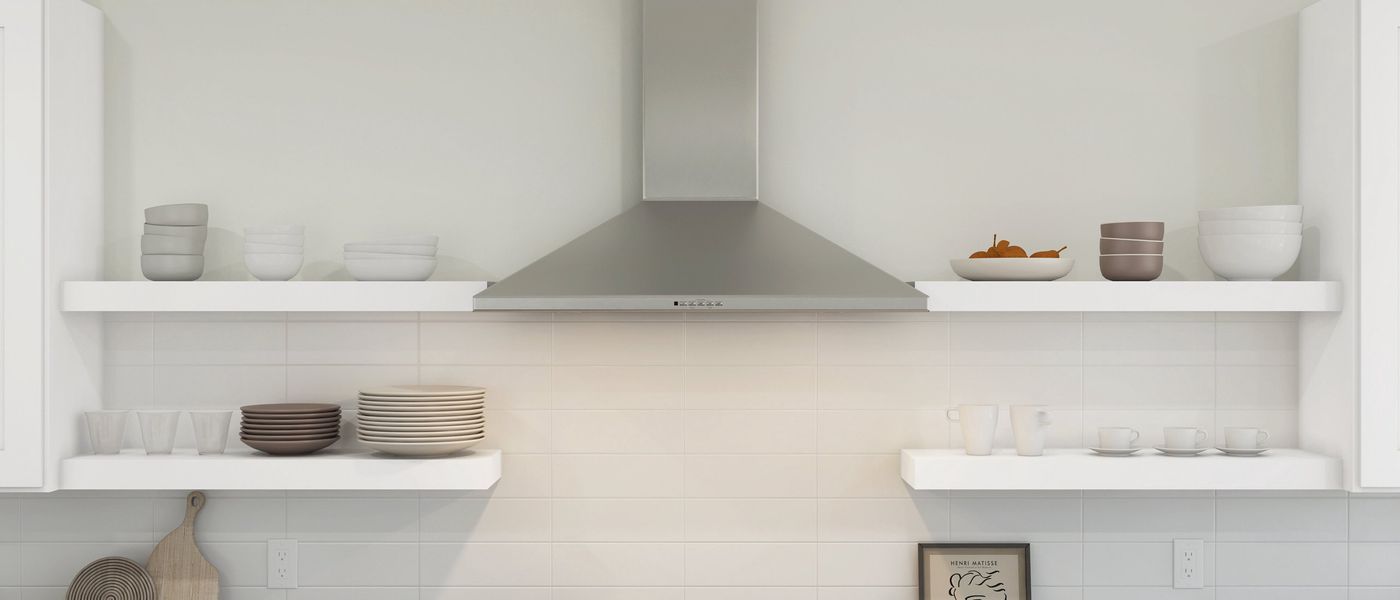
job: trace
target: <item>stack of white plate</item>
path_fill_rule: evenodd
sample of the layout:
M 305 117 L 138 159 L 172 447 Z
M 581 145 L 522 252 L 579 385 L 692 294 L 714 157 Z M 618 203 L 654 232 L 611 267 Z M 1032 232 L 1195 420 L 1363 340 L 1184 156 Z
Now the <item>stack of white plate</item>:
M 264 281 L 286 281 L 295 276 L 303 265 L 304 245 L 304 225 L 270 225 L 246 227 L 244 248 L 245 264 L 248 270 L 256 279 Z
M 1303 207 L 1299 205 L 1270 205 L 1198 210 L 1200 220 L 1198 242 L 1202 257 L 1207 265 L 1216 274 L 1231 281 L 1268 281 L 1286 273 L 1297 260 L 1301 248 Z
M 370 448 L 390 454 L 410 456 L 444 456 L 472 447 L 485 437 L 485 389 L 479 387 L 447 385 L 403 385 L 362 389 L 359 395 L 357 434 L 360 442 Z
M 362 281 L 423 281 L 428 279 L 435 269 L 438 239 L 437 235 L 406 235 L 344 244 L 346 269 L 354 279 Z
M 207 238 L 208 206 L 203 204 L 174 204 L 145 208 L 145 223 L 141 243 L 142 254 L 141 265 L 144 277 L 154 281 L 188 281 L 197 279 L 202 276 L 204 268 L 204 249 Z

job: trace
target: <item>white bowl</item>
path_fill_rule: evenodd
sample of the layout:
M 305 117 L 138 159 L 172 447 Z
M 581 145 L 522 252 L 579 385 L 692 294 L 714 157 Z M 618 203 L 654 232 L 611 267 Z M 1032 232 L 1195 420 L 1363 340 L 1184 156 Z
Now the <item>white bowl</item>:
M 304 226 L 300 225 L 265 225 L 261 226 L 250 226 L 244 228 L 245 235 L 254 234 L 279 234 L 300 235 L 304 234 Z
M 435 256 L 438 248 L 434 245 L 398 244 L 383 244 L 351 243 L 344 245 L 344 252 L 384 253 L 389 254 L 425 256 Z
M 961 277 L 974 281 L 1052 281 L 1066 276 L 1073 269 L 1074 259 L 1066 258 L 981 258 L 979 259 L 952 259 L 950 263 L 955 273 Z
M 1202 210 L 1198 211 L 1199 221 L 1245 220 L 1301 222 L 1304 207 L 1296 205 L 1281 205 L 1249 206 Z
M 245 265 L 249 272 L 257 279 L 263 281 L 285 281 L 290 279 L 298 273 L 303 263 L 303 256 L 299 254 L 250 253 L 244 255 Z
M 289 245 L 300 246 L 304 245 L 304 236 L 295 234 L 245 234 L 244 241 L 254 243 Z
M 245 243 L 243 246 L 245 254 L 254 253 L 293 254 L 303 254 L 304 250 L 302 246 L 294 245 L 268 244 L 256 243 Z
M 410 257 L 393 259 L 346 259 L 345 264 L 348 272 L 355 279 L 361 281 L 423 281 L 428 279 L 436 268 L 436 258 Z
M 202 254 L 205 243 L 195 238 L 146 234 L 141 237 L 141 250 L 143 254 L 178 254 L 195 255 Z
M 404 235 L 351 242 L 356 245 L 365 244 L 415 245 L 437 246 L 438 242 L 438 236 L 429 234 L 423 234 L 421 235 Z
M 1301 234 L 1303 225 L 1299 222 L 1247 220 L 1218 220 L 1216 221 L 1201 221 L 1197 227 L 1200 235 L 1244 234 Z
M 1202 257 L 1209 268 L 1219 276 L 1231 281 L 1266 281 L 1271 280 L 1287 272 L 1298 258 L 1303 236 L 1296 234 L 1262 235 L 1258 234 L 1229 234 L 1225 235 L 1203 235 L 1198 237 L 1198 244 Z
M 150 207 L 144 210 L 145 222 L 151 224 L 173 226 L 190 226 L 207 225 L 209 212 L 207 204 L 185 203 Z
M 141 257 L 142 274 L 148 279 L 154 281 L 190 281 L 195 280 L 202 276 L 204 267 L 204 257 L 200 255 L 147 254 Z
M 408 259 L 414 260 L 431 259 L 435 259 L 435 257 L 428 255 L 414 255 L 398 253 L 376 252 L 355 252 L 347 251 L 343 254 L 346 259 L 357 260 L 385 260 Z
M 145 224 L 143 232 L 145 234 L 170 236 L 191 238 L 196 239 L 202 244 L 207 240 L 208 230 L 207 226 L 170 226 L 150 224 Z

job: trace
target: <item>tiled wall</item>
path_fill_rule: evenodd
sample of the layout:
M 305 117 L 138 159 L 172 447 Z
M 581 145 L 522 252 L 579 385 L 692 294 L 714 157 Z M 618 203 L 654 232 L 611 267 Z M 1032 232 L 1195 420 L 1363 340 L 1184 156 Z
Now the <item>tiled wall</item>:
M 662 600 L 913 599 L 913 541 L 1031 540 L 1037 600 L 1132 598 L 1304 599 L 1400 597 L 1400 498 L 1210 493 L 946 493 L 909 491 L 897 476 L 898 449 L 957 444 L 941 411 L 955 402 L 1044 403 L 1054 407 L 1056 444 L 1079 447 L 1100 423 L 1140 427 L 1149 443 L 1163 424 L 1262 425 L 1284 446 L 1296 440 L 1295 324 L 1291 316 L 1218 314 L 626 315 L 477 313 L 358 315 L 113 315 L 107 328 L 108 404 L 114 407 L 225 407 L 284 399 L 350 402 L 359 386 L 416 381 L 473 383 L 490 387 L 489 444 L 506 450 L 504 477 L 493 491 L 468 493 L 214 493 L 199 525 L 205 551 L 222 571 L 229 598 L 321 599 Z M 179 518 L 178 494 L 135 494 L 0 498 L 0 586 L 24 586 L 24 598 L 58 598 L 63 584 L 88 559 L 115 553 L 140 558 Z M 1170 591 L 1170 539 L 1206 538 L 1209 590 Z M 301 540 L 301 590 L 265 590 L 265 541 L 278 536 Z

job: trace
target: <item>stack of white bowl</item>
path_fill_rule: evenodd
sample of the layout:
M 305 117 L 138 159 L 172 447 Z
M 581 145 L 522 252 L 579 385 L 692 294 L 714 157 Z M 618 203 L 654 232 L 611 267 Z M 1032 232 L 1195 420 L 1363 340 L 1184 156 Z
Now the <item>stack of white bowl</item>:
M 145 223 L 141 243 L 142 254 L 141 263 L 143 275 L 153 281 L 192 281 L 202 276 L 204 268 L 204 249 L 207 238 L 208 206 L 203 204 L 173 204 L 153 207 L 145 209 Z
M 304 243 L 304 225 L 269 225 L 246 227 L 244 248 L 245 264 L 248 270 L 256 279 L 264 281 L 286 281 L 295 276 L 303 265 Z
M 352 278 L 361 281 L 425 281 L 435 271 L 438 235 L 405 235 L 344 244 L 346 269 Z
M 1303 207 L 1299 205 L 1270 205 L 1201 210 L 1199 214 L 1199 229 L 1198 244 L 1203 260 L 1215 274 L 1232 281 L 1269 281 L 1287 272 L 1295 263 L 1301 248 Z

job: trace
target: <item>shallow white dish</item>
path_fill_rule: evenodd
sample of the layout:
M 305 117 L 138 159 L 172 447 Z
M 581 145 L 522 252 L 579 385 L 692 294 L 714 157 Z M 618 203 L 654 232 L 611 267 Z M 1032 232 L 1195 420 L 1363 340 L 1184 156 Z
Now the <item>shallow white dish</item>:
M 1201 448 L 1177 449 L 1162 447 L 1155 447 L 1156 450 L 1169 456 L 1179 456 L 1184 457 L 1197 455 L 1209 449 L 1204 447 Z
M 1198 223 L 1198 232 L 1202 235 L 1240 234 L 1301 234 L 1303 225 L 1299 222 L 1248 220 L 1220 220 L 1216 221 L 1202 221 Z
M 417 414 L 407 415 L 391 413 L 377 415 L 361 414 L 357 416 L 358 422 L 370 422 L 386 424 L 467 424 L 484 421 L 484 415 L 435 415 Z
M 427 402 L 450 401 L 463 401 L 480 400 L 485 398 L 485 394 L 481 394 L 457 396 L 420 396 L 416 397 L 400 396 L 378 396 L 361 394 L 358 399 L 365 400 L 388 402 Z
M 302 225 L 261 225 L 259 226 L 249 226 L 244 228 L 245 235 L 250 234 L 295 235 L 303 235 L 305 227 Z
M 466 434 L 485 430 L 485 422 L 481 421 L 468 425 L 453 425 L 449 426 L 439 425 L 389 425 L 367 422 L 362 422 L 357 425 L 357 430 L 369 432 L 429 434 L 444 432 Z
M 396 412 L 444 411 L 465 410 L 484 410 L 485 401 L 455 402 L 381 402 L 361 400 L 358 405 L 361 409 Z
M 437 245 L 398 244 L 350 243 L 344 245 L 344 252 L 357 252 L 425 256 L 437 256 Z
M 360 442 L 365 446 L 385 453 L 404 456 L 428 457 L 435 456 L 447 456 L 467 449 L 479 443 L 480 440 L 449 442 L 415 443 L 393 442 L 383 442 L 363 440 Z
M 1063 277 L 1070 273 L 1074 264 L 1074 258 L 984 258 L 982 259 L 952 259 L 950 263 L 955 273 L 962 278 L 974 281 L 1052 281 Z
M 362 431 L 357 431 L 358 439 L 366 441 L 389 442 L 411 442 L 415 443 L 438 442 L 469 441 L 484 439 L 486 435 L 484 431 L 456 434 L 433 434 L 429 435 L 411 434 L 398 434 L 390 433 L 384 434 Z
M 1253 220 L 1270 221 L 1300 222 L 1303 214 L 1303 206 L 1294 204 L 1292 205 L 1278 205 L 1248 206 L 1198 210 L 1199 221 Z
M 209 213 L 208 206 L 204 204 L 194 203 L 184 203 L 150 207 L 144 210 L 145 222 L 154 225 L 183 226 L 192 226 L 207 225 Z
M 1266 235 L 1233 234 L 1229 235 L 1198 235 L 1198 244 L 1203 260 L 1215 274 L 1232 281 L 1269 281 L 1287 272 L 1297 260 L 1301 247 L 1302 235 Z
M 438 236 L 429 234 L 410 234 L 352 242 L 348 244 L 353 245 L 384 244 L 393 245 L 415 245 L 436 246 L 438 243 Z
M 191 255 L 202 254 L 204 250 L 204 242 L 196 238 L 148 234 L 144 234 L 141 238 L 141 250 L 143 254 L 184 254 Z
M 245 242 L 243 248 L 245 254 L 256 253 L 291 254 L 304 254 L 304 247 L 296 245 L 269 244 Z
M 345 259 L 346 269 L 353 278 L 360 281 L 424 281 L 430 278 L 436 266 L 436 258 L 400 258 L 396 259 Z
M 1269 448 L 1237 449 L 1218 447 L 1216 449 L 1227 455 L 1234 456 L 1245 456 L 1243 457 L 1257 456 L 1269 450 Z
M 299 272 L 303 264 L 303 254 L 246 253 L 244 257 L 245 265 L 250 273 L 257 279 L 263 281 L 284 281 L 289 280 Z
M 202 276 L 205 262 L 203 255 L 173 254 L 149 254 L 141 256 L 141 264 L 143 275 L 148 279 L 154 281 L 193 281 Z
M 434 258 L 432 255 L 422 256 L 398 253 L 372 252 L 347 251 L 344 252 L 344 257 L 348 260 L 383 260 L 406 259 L 430 259 Z
M 1141 450 L 1141 447 L 1137 447 L 1125 449 L 1117 449 L 1095 448 L 1091 447 L 1090 450 L 1100 455 L 1117 457 L 1124 456 L 1129 456 Z
M 454 420 L 464 420 L 484 415 L 483 409 L 455 410 L 443 410 L 417 409 L 410 411 L 403 411 L 383 410 L 376 408 L 360 408 L 359 413 L 366 417 L 384 417 L 391 418 L 396 417 L 429 418 L 450 417 Z
M 164 225 L 144 224 L 142 233 L 146 234 L 172 236 L 197 239 L 202 246 L 207 239 L 208 230 L 207 226 L 168 226 Z
M 417 384 L 413 385 L 399 385 L 383 386 L 361 389 L 359 393 L 362 397 L 367 396 L 412 397 L 441 396 L 448 397 L 481 395 L 487 391 L 485 387 L 436 384 Z
M 244 236 L 244 243 L 272 244 L 296 246 L 300 247 L 304 245 L 304 236 L 291 234 L 255 234 L 249 233 Z

